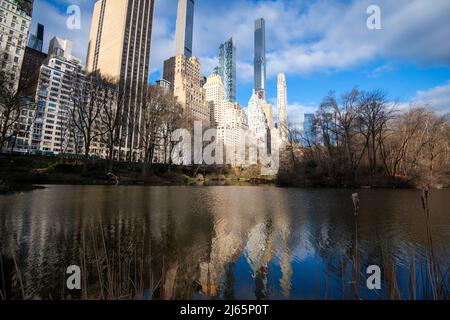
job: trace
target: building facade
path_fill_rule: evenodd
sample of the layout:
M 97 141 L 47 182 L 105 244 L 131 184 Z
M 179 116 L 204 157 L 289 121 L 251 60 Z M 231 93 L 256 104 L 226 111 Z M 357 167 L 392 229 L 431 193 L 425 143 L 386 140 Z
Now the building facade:
M 207 77 L 207 81 L 203 87 L 205 91 L 205 97 L 206 103 L 209 107 L 210 111 L 210 123 L 212 127 L 216 127 L 219 123 L 223 117 L 223 110 L 222 105 L 223 107 L 222 101 L 224 98 L 224 87 L 221 76 L 217 72 Z
M 254 88 L 255 92 L 259 99 L 265 100 L 266 90 L 266 50 L 265 27 L 265 20 L 262 18 L 255 20 L 254 45 Z
M 20 77 L 20 73 L 27 44 L 27 40 L 31 22 L 31 17 L 32 1 L 2 0 L 0 2 L 0 66 L 2 70 L 6 71 L 11 79 L 12 88 L 18 88 Z
M 286 78 L 284 74 L 280 73 L 277 78 L 277 126 L 280 137 L 281 143 L 286 143 L 288 140 L 288 130 L 287 107 L 287 91 Z
M 35 153 L 39 152 L 56 154 L 67 153 L 82 153 L 82 138 L 75 128 L 71 124 L 71 113 L 73 106 L 73 102 L 71 96 L 71 91 L 74 84 L 74 79 L 84 77 L 84 73 L 83 66 L 79 63 L 79 59 L 72 58 L 71 53 L 71 44 L 69 40 L 62 39 L 67 44 L 66 51 L 60 50 L 55 50 L 46 60 L 39 70 L 39 74 L 35 99 L 37 105 L 31 110 L 24 110 L 27 114 L 22 114 L 20 122 L 23 130 L 28 133 L 25 137 L 19 138 L 18 145 L 23 145 L 27 152 Z M 53 41 L 53 48 L 57 48 L 57 40 Z
M 42 51 L 43 47 L 44 35 L 44 25 L 43 25 L 39 23 L 37 25 L 37 29 L 35 34 L 30 34 L 28 41 L 28 47 L 29 47 L 37 51 L 43 52 Z
M 304 114 L 303 135 L 303 146 L 309 147 L 315 145 L 318 141 L 318 135 L 316 125 L 315 115 L 311 113 L 307 113 L 305 114 Z
M 264 100 L 260 100 L 260 105 L 263 110 L 265 115 L 268 128 L 270 130 L 275 128 L 274 119 L 273 107 L 272 104 L 268 103 Z
M 237 85 L 236 80 L 236 47 L 232 37 L 224 43 L 220 45 L 218 58 L 219 60 L 218 73 L 221 77 L 224 85 L 224 99 L 228 101 L 235 102 L 236 100 L 236 89 Z
M 86 68 L 88 73 L 96 73 L 118 80 L 120 90 L 124 93 L 125 101 L 121 117 L 123 119 L 120 128 L 120 140 L 119 147 L 121 160 L 135 160 L 133 155 L 141 153 L 140 125 L 141 119 L 141 103 L 146 93 L 149 71 L 149 64 L 154 6 L 154 0 L 98 0 L 95 4 L 91 27 L 87 58 L 87 64 Z
M 184 115 L 190 119 L 196 121 L 202 121 L 206 127 L 210 125 L 210 111 L 209 106 L 205 100 L 205 89 L 200 85 L 203 78 L 200 73 L 200 64 L 198 58 L 194 57 L 188 58 L 183 55 L 178 55 L 165 61 L 164 64 L 163 78 L 172 84 L 172 91 L 177 100 L 182 106 L 184 111 Z
M 161 79 L 156 81 L 156 86 L 163 88 L 166 91 L 170 91 L 171 87 L 171 83 L 168 81 L 164 79 Z
M 254 90 L 253 93 L 248 103 L 248 121 L 249 129 L 253 134 L 257 140 L 262 140 L 267 138 L 267 134 L 269 127 L 268 121 L 262 105 L 263 100 L 259 99 L 259 98 Z
M 50 40 L 49 45 L 48 54 L 51 55 L 62 57 L 68 60 L 72 58 L 72 49 L 73 45 L 72 41 L 58 37 L 54 37 Z
M 234 166 L 241 165 L 244 159 L 241 159 L 245 151 L 245 145 L 246 141 L 245 139 L 248 129 L 248 119 L 246 114 L 239 104 L 226 100 L 222 100 L 223 117 L 220 120 L 217 126 L 217 139 L 219 142 L 223 142 L 228 163 Z
M 194 13 L 194 7 L 195 3 L 194 0 L 178 0 L 178 8 L 176 24 L 175 45 L 175 55 L 183 55 L 188 58 L 192 57 L 193 51 L 192 49 L 193 45 L 193 35 Z

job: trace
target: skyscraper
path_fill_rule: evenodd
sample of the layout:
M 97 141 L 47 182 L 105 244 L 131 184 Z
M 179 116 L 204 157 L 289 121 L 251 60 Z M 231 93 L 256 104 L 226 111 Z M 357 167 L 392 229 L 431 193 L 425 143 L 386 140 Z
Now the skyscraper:
M 314 146 L 317 142 L 318 138 L 318 135 L 316 127 L 316 122 L 315 115 L 310 113 L 306 113 L 308 114 L 304 114 L 303 135 L 304 134 L 302 143 L 303 141 L 303 146 L 308 147 Z
M 36 34 L 30 34 L 29 40 L 28 43 L 28 47 L 29 47 L 37 51 L 42 52 L 43 47 L 44 31 L 44 27 L 42 24 L 38 23 L 37 25 L 37 29 Z
M 49 45 L 48 53 L 50 56 L 52 55 L 64 57 L 66 59 L 70 59 L 71 57 L 72 49 L 73 45 L 72 41 L 65 39 L 57 37 L 54 37 L 50 40 Z
M 287 108 L 287 88 L 285 75 L 283 73 L 279 73 L 277 81 L 277 110 L 278 114 L 277 117 L 278 127 L 280 138 L 282 143 L 286 142 L 288 138 L 288 131 Z
M 73 103 L 71 96 L 71 91 L 77 79 L 82 78 L 84 74 L 82 66 L 79 59 L 73 57 L 71 53 L 71 41 L 55 37 L 50 41 L 49 56 L 39 66 L 35 65 L 32 67 L 37 68 L 37 77 L 33 100 L 37 104 L 23 107 L 20 117 L 20 129 L 15 147 L 15 151 L 27 152 L 34 151 L 58 154 L 65 153 L 81 153 L 81 150 L 76 150 L 76 146 L 81 145 L 82 136 L 70 128 L 71 110 Z M 41 54 L 44 54 L 31 48 L 26 48 Z M 58 47 L 64 45 L 65 51 Z M 52 50 L 51 47 L 57 48 L 60 50 Z M 31 68 L 24 64 L 23 68 Z
M 206 104 L 205 97 L 205 91 L 202 86 L 203 78 L 200 72 L 200 64 L 197 57 L 193 57 L 187 58 L 183 55 L 177 55 L 164 61 L 163 78 L 164 79 L 172 84 L 172 91 L 177 100 L 182 106 L 184 111 L 184 115 L 193 120 L 199 120 L 209 126 L 211 119 L 209 105 Z
M 0 70 L 8 75 L 11 80 L 9 84 L 15 91 L 18 87 L 20 78 L 20 73 L 26 46 L 28 34 L 31 22 L 31 15 L 32 1 L 5 0 L 1 2 L 0 27 Z
M 267 132 L 269 128 L 266 115 L 264 110 L 262 106 L 262 100 L 258 98 L 258 97 L 254 91 L 248 103 L 247 111 L 248 113 L 248 125 L 250 130 L 254 135 L 257 141 L 262 140 L 267 138 Z
M 232 37 L 229 40 L 219 46 L 219 61 L 218 72 L 222 79 L 224 86 L 224 99 L 231 102 L 235 102 L 236 98 L 236 48 Z
M 125 106 L 122 112 L 123 122 L 120 129 L 120 154 L 128 160 L 136 159 L 139 152 L 140 137 L 141 102 L 146 90 L 148 80 L 152 25 L 154 8 L 154 0 L 98 0 L 95 4 L 91 28 L 87 59 L 87 71 L 115 78 L 120 82 L 120 90 L 124 91 Z
M 223 117 L 222 106 L 222 101 L 224 98 L 224 87 L 221 76 L 218 74 L 214 73 L 207 78 L 207 82 L 203 87 L 205 90 L 205 100 L 209 107 L 210 111 L 210 124 L 214 127 L 218 125 Z
M 188 58 L 192 56 L 193 31 L 194 17 L 194 0 L 178 0 L 178 7 L 176 24 L 175 47 L 175 55 L 179 55 L 181 54 Z
M 255 49 L 254 64 L 254 89 L 259 99 L 265 99 L 266 83 L 266 59 L 265 26 L 265 20 L 262 18 L 255 20 L 254 48 Z

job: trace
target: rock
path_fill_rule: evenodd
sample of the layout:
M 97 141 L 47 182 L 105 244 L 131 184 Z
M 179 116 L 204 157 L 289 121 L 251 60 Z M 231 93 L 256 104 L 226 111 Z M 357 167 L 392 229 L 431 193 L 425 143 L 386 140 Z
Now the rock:
M 196 177 L 196 181 L 204 181 L 205 180 L 203 175 L 201 174 L 197 174 Z

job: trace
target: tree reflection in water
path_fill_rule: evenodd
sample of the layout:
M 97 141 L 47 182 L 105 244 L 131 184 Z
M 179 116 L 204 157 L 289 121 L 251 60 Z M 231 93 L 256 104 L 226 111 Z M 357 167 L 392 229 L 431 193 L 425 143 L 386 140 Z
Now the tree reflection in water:
M 420 201 L 420 192 L 401 190 L 360 190 L 361 206 L 359 217 L 354 217 L 350 190 L 308 190 L 267 187 L 124 187 L 78 186 L 51 186 L 45 189 L 0 197 L 1 299 L 323 299 L 448 299 L 448 272 L 450 229 L 450 218 L 447 214 L 449 191 L 433 191 L 430 196 L 430 228 L 433 238 L 434 261 L 430 261 L 426 224 Z M 82 291 L 70 291 L 65 288 L 66 268 L 74 263 L 82 269 Z M 382 268 L 383 281 L 381 291 L 371 291 L 365 286 L 367 266 L 376 264 Z M 429 276 L 436 269 L 436 276 Z

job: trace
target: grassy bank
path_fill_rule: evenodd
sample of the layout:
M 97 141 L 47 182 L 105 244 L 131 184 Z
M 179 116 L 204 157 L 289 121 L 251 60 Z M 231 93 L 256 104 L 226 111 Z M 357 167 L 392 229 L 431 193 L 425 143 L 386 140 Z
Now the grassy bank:
M 203 184 L 207 185 L 262 184 L 273 183 L 275 179 L 260 177 L 255 169 L 232 169 L 227 167 L 179 166 L 174 165 L 154 164 L 147 166 L 144 173 L 143 165 L 139 163 L 117 162 L 113 164 L 113 171 L 109 173 L 107 161 L 97 160 L 86 161 L 81 160 L 31 155 L 24 155 L 2 154 L 0 158 L 0 193 L 15 191 L 27 190 L 38 184 L 100 185 L 184 185 L 194 185 Z

